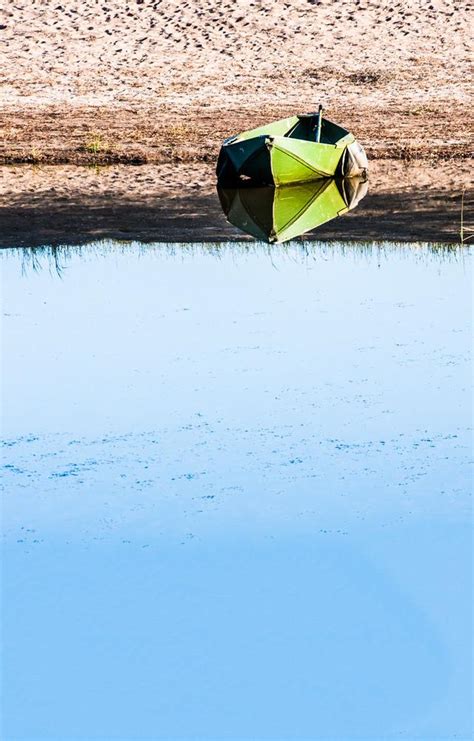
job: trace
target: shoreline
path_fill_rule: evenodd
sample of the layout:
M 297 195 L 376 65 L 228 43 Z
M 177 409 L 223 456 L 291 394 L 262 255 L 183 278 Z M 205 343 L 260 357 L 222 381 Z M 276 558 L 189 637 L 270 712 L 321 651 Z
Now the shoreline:
M 174 165 L 144 165 L 134 168 L 118 165 L 98 167 L 23 165 L 0 168 L 0 247 L 81 244 L 99 239 L 150 241 L 195 242 L 250 238 L 228 223 L 220 207 L 213 164 L 197 164 L 191 168 L 185 163 Z M 374 160 L 369 173 L 368 193 L 356 209 L 304 235 L 304 239 L 425 241 L 459 243 L 461 203 L 464 192 L 464 223 L 467 230 L 473 223 L 474 195 L 464 188 L 472 167 L 469 161 L 449 161 L 437 163 L 435 178 L 431 162 L 414 162 L 409 165 L 396 160 Z

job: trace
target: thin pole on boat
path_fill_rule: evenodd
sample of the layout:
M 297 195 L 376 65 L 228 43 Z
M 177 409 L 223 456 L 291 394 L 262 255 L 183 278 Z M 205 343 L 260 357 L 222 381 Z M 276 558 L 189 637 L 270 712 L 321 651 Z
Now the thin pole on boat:
M 317 127 L 316 142 L 320 144 L 321 133 L 322 123 L 322 119 L 323 107 L 320 103 L 318 110 L 318 120 Z

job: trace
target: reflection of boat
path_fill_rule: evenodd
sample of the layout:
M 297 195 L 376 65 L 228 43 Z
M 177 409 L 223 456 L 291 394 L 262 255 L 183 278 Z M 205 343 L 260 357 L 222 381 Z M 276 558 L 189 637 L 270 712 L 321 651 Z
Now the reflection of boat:
M 329 179 L 315 181 L 308 183 L 278 187 L 256 187 L 224 188 L 217 186 L 222 208 L 229 222 L 245 232 L 261 240 L 272 242 L 283 242 L 296 237 L 354 208 L 367 192 L 367 182 L 359 178 L 341 180 Z
M 218 179 L 221 183 L 234 183 L 240 179 L 251 179 L 255 184 L 278 185 L 311 181 L 317 179 L 335 176 L 348 177 L 365 175 L 368 167 L 367 157 L 363 149 L 351 133 L 322 116 L 322 106 L 317 113 L 298 115 L 271 123 L 226 139 L 220 151 L 216 171 Z

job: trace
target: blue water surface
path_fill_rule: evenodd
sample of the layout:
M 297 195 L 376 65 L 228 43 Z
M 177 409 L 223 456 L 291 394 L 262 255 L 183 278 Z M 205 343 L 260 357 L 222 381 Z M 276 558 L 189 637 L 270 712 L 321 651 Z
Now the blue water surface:
M 296 243 L 271 249 L 263 245 L 177 246 L 101 244 L 60 252 L 56 264 L 47 250 L 33 256 L 15 249 L 3 254 L 3 474 L 4 478 L 2 600 L 3 656 L 2 739 L 242 739 L 471 739 L 472 575 L 470 434 L 471 250 L 418 245 L 351 245 Z

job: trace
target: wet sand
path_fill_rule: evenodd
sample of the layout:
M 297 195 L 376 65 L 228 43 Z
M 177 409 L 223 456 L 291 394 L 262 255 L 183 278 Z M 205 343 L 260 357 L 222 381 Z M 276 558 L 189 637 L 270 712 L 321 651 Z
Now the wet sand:
M 139 240 L 144 242 L 163 241 L 210 241 L 249 238 L 226 222 L 216 191 L 213 165 L 199 164 L 191 169 L 185 163 L 181 165 L 84 167 L 70 166 L 21 166 L 0 168 L 0 190 L 3 194 L 0 203 L 0 247 L 81 244 L 99 239 Z M 459 242 L 462 192 L 469 177 L 469 162 L 439 162 L 435 169 L 429 163 L 419 162 L 408 165 L 399 161 L 379 160 L 372 163 L 368 194 L 355 210 L 320 227 L 304 238 Z M 464 221 L 472 225 L 472 198 L 464 194 Z

